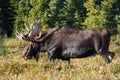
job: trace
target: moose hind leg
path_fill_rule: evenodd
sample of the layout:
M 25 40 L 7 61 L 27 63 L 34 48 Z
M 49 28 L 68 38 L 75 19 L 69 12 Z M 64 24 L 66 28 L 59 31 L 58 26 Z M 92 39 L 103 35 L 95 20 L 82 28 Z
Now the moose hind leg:
M 102 53 L 100 52 L 101 42 L 100 41 L 96 39 L 94 44 L 95 50 L 97 53 L 98 54 L 100 55 Z
M 107 62 L 108 64 L 112 62 L 111 61 L 114 56 L 114 54 L 106 50 L 102 51 L 97 48 L 99 47 L 95 47 L 95 49 L 99 56 L 100 55 L 102 57 L 106 64 Z
M 109 41 L 105 41 L 107 42 L 103 41 L 104 42 L 106 43 L 103 43 L 99 42 L 101 41 L 95 40 L 95 45 L 94 43 L 95 50 L 103 59 L 105 62 L 106 63 L 111 63 L 112 59 L 113 58 L 115 54 L 113 52 L 109 52 L 108 49 L 109 45 Z
M 114 59 L 115 53 L 113 52 L 108 51 L 107 56 L 111 63 L 112 61 L 113 57 Z
M 109 51 L 105 54 L 103 54 L 101 55 L 104 60 L 107 64 L 110 64 L 111 63 L 113 58 L 114 58 L 115 54 L 116 53 L 112 52 Z

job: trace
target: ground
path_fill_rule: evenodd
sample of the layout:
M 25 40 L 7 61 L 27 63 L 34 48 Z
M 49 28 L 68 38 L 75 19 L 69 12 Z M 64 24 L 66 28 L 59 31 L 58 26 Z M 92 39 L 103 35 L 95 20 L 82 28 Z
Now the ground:
M 0 51 L 0 80 L 120 80 L 120 37 L 119 35 L 117 36 L 112 37 L 109 50 L 115 52 L 116 55 L 115 56 L 111 64 L 109 64 L 105 65 L 104 62 L 100 56 L 91 57 L 87 58 L 79 59 L 71 59 L 70 67 L 66 61 L 58 60 L 47 62 L 47 54 L 45 53 L 41 53 L 40 57 L 39 62 L 37 62 L 33 59 L 31 60 L 25 61 L 22 56 L 24 55 L 22 53 L 24 48 L 28 43 L 29 42 L 20 41 L 19 39 L 9 38 L 9 39 L 7 38 L 3 39 L 0 46 L 3 50 Z

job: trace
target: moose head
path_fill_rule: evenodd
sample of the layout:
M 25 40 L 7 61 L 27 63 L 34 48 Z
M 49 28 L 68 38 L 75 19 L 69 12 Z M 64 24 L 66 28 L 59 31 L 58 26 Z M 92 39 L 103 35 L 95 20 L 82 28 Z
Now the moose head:
M 38 36 L 40 36 L 39 28 L 40 24 L 40 20 L 38 20 L 33 24 L 31 25 L 31 29 L 28 29 L 27 26 L 25 26 L 28 30 L 28 32 L 24 35 L 21 33 L 17 31 L 17 35 L 16 36 L 21 40 L 25 41 L 29 41 L 30 42 L 24 50 L 23 54 L 24 52 L 24 55 L 23 56 L 25 60 L 30 59 L 32 59 L 33 56 L 36 60 L 37 62 L 39 57 L 38 53 L 40 48 L 38 47 L 40 47 L 37 43 L 33 42 L 32 41 Z
M 46 41 L 51 35 L 53 33 L 62 27 L 63 26 L 57 26 L 54 28 L 39 32 L 40 21 L 38 20 L 33 24 L 32 25 L 32 26 L 30 30 L 28 30 L 28 32 L 24 35 L 21 33 L 17 32 L 17 35 L 16 35 L 19 39 L 24 41 L 28 41 L 29 43 L 27 46 L 27 48 L 26 46 L 23 53 L 23 55 L 24 53 L 23 58 L 26 60 L 30 59 L 35 58 L 37 62 L 39 58 L 39 52 L 45 52 L 46 51 L 45 47 L 45 43 Z M 39 37 L 38 35 L 39 33 Z

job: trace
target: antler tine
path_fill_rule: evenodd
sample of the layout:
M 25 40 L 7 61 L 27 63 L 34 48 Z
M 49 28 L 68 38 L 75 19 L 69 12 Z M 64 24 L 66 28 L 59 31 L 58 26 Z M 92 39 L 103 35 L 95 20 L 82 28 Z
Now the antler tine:
M 22 33 L 21 33 L 17 31 L 16 32 L 16 37 L 20 39 L 21 40 L 25 40 L 26 41 L 27 40 Z
M 29 30 L 29 29 L 27 25 L 25 24 L 27 23 L 24 23 L 25 27 L 27 30 L 28 32 Z
M 40 23 L 40 20 L 38 18 L 37 22 Z

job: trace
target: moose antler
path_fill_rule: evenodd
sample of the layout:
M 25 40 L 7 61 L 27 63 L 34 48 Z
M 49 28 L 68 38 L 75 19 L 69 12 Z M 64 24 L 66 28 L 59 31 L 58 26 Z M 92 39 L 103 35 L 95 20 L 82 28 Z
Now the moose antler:
M 39 32 L 40 20 L 38 20 L 33 24 L 32 25 L 30 31 L 25 24 L 25 26 L 28 31 L 25 35 L 22 34 L 17 31 L 16 34 L 17 37 L 21 40 L 29 41 L 33 41 L 34 38 L 38 35 L 39 35 Z
M 65 25 L 58 25 L 55 27 L 43 37 L 42 38 L 40 37 L 36 39 L 35 38 L 32 42 L 40 43 L 44 43 L 50 35 L 51 35 L 56 31 L 60 29 L 60 28 L 64 26 Z
M 28 32 L 29 30 L 28 26 L 24 23 L 24 25 L 27 30 Z

